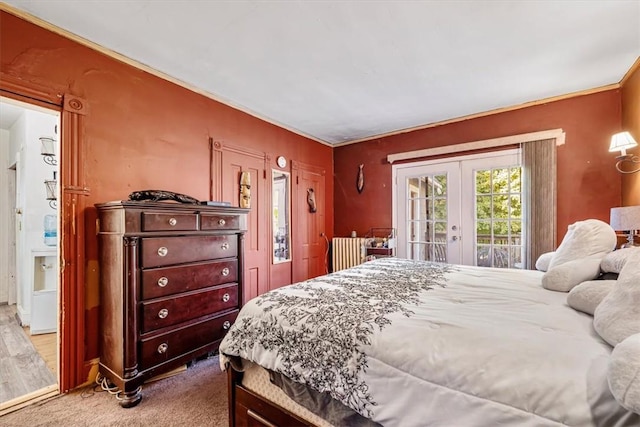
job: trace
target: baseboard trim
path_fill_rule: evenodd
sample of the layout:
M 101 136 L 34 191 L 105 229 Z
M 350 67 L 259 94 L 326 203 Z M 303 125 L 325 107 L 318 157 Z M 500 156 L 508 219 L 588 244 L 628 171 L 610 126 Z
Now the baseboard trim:
M 8 401 L 0 404 L 0 417 L 4 415 L 40 401 L 45 400 L 60 395 L 58 385 L 56 384 L 37 390 L 33 392 Z

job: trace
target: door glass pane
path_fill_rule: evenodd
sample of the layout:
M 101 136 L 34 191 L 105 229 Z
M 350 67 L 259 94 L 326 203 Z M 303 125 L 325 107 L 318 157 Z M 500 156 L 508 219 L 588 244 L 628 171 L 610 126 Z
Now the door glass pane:
M 491 245 L 478 245 L 476 253 L 477 257 L 477 265 L 484 267 L 491 267 L 492 265 L 490 254 Z
M 507 196 L 501 195 L 495 195 L 492 199 L 492 214 L 493 218 L 497 218 L 504 219 L 508 218 L 509 214 L 509 201 Z
M 425 244 L 412 243 L 414 244 L 410 244 L 410 249 L 408 254 L 409 254 L 410 259 L 419 260 L 426 260 L 426 257 Z
M 447 238 L 447 232 L 446 225 L 447 223 L 443 221 L 439 221 L 435 223 L 435 230 L 434 242 L 438 243 L 442 243 L 446 244 Z
M 476 218 L 479 219 L 488 219 L 492 218 L 492 199 L 490 195 L 485 196 L 476 196 L 476 213 L 477 211 Z
M 443 244 L 435 244 L 433 245 L 434 249 L 434 254 L 433 261 L 438 262 L 446 263 L 447 261 L 447 252 L 446 237 Z
M 509 173 L 509 169 L 502 168 L 492 169 L 492 185 L 493 193 L 507 193 L 509 190 L 509 179 L 508 181 Z
M 521 191 L 521 167 L 512 167 L 510 173 L 510 193 L 520 193 Z
M 446 198 L 437 198 L 434 202 L 434 219 L 442 220 L 446 221 L 447 217 L 447 202 Z
M 434 193 L 432 193 L 436 196 L 443 196 L 447 195 L 447 176 L 445 175 L 437 175 L 433 177 L 434 187 Z
M 418 219 L 422 221 L 426 221 L 432 219 L 433 205 L 433 199 L 420 199 L 418 202 L 418 209 L 415 213 L 420 216 L 414 219 Z
M 409 230 L 407 251 L 409 259 L 436 261 L 446 261 L 447 203 L 447 178 L 446 174 L 407 178 L 407 230 Z
M 522 226 L 521 221 L 510 221 L 509 225 L 510 229 L 509 235 L 510 237 L 510 245 L 522 245 Z
M 480 170 L 476 172 L 476 194 L 491 194 L 491 170 Z
M 501 245 L 493 245 L 493 267 L 504 268 L 509 268 L 509 247 Z
M 475 195 L 476 205 L 475 226 L 476 234 L 475 245 L 477 265 L 504 268 L 522 268 L 522 216 L 521 167 L 503 167 L 475 171 Z
M 509 199 L 510 215 L 508 215 L 512 218 L 521 218 L 522 213 L 522 209 L 521 198 L 520 194 L 516 194 L 518 195 L 511 195 L 509 196 L 510 200 Z
M 420 182 L 419 178 L 408 178 L 407 181 L 407 192 L 410 200 L 411 199 L 417 198 L 420 193 Z
M 423 197 L 430 197 L 432 194 L 432 188 L 433 186 L 430 177 L 422 177 L 420 178 L 421 182 L 421 192 L 420 196 Z
M 522 268 L 522 257 L 523 247 L 514 245 L 510 247 L 511 252 L 509 268 Z
M 415 237 L 418 231 L 419 227 L 416 221 L 408 221 L 408 236 L 407 236 L 409 241 L 415 241 Z
M 493 244 L 506 244 L 508 237 L 507 225 L 508 225 L 507 221 L 493 221 L 492 227 L 493 231 Z

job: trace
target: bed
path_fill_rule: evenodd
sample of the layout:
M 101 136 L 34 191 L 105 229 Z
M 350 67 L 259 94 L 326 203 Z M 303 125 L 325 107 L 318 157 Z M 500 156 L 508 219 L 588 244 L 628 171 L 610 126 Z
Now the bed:
M 540 285 L 544 272 L 463 266 L 390 258 L 383 258 L 263 294 L 245 305 L 220 347 L 220 364 L 229 374 L 230 425 L 289 425 L 482 426 L 507 425 L 530 426 L 640 426 L 640 415 L 623 408 L 610 392 L 606 373 L 613 348 L 593 328 L 593 317 L 567 306 L 567 293 L 546 290 Z

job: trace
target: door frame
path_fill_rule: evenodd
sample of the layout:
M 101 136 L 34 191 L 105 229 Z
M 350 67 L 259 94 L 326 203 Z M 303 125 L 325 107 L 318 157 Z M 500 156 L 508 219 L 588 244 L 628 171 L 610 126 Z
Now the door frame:
M 89 111 L 88 105 L 86 101 L 69 93 L 61 93 L 51 88 L 22 80 L 0 71 L 0 96 L 58 111 L 60 115 L 60 147 L 58 184 L 61 191 L 58 205 L 60 222 L 59 248 L 60 252 L 59 286 L 58 329 L 60 333 L 59 343 L 58 378 L 59 392 L 63 393 L 86 382 L 88 371 L 85 367 L 84 341 L 85 337 L 85 220 L 86 196 L 90 196 L 90 191 L 86 184 L 85 171 L 85 153 L 84 122 Z
M 442 164 L 459 163 L 472 160 L 479 160 L 494 157 L 512 155 L 517 154 L 521 151 L 517 148 L 509 148 L 507 149 L 490 151 L 458 156 L 442 157 L 435 159 L 425 160 L 414 162 L 408 162 L 392 164 L 392 227 L 396 229 L 399 235 L 399 229 L 398 224 L 399 220 L 398 203 L 399 174 L 402 170 L 414 168 L 429 167 L 436 166 Z M 460 170 L 460 189 L 458 197 L 463 197 L 462 167 Z M 455 245 L 459 247 L 460 255 L 459 254 L 460 263 L 462 263 L 464 254 L 462 245 Z M 458 227 L 461 227 L 464 220 L 462 213 L 461 213 Z M 449 244 L 451 231 L 449 226 L 447 232 L 447 239 Z M 398 238 L 397 249 L 402 245 L 406 245 L 406 242 L 401 242 Z M 461 201 L 457 201 L 457 206 L 461 207 Z M 472 229 L 472 233 L 475 239 L 475 231 Z

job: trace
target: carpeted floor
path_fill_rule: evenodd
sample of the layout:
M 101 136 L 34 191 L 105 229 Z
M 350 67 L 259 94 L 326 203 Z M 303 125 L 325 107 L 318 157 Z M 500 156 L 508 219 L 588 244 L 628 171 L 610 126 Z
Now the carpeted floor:
M 140 404 L 133 408 L 121 408 L 114 397 L 98 387 L 88 387 L 35 404 L 6 415 L 0 418 L 0 425 L 13 427 L 58 426 L 161 426 L 165 427 L 180 426 L 228 426 L 227 390 L 226 373 L 220 372 L 218 356 L 199 361 L 180 374 L 148 384 L 143 387 L 143 398 Z

